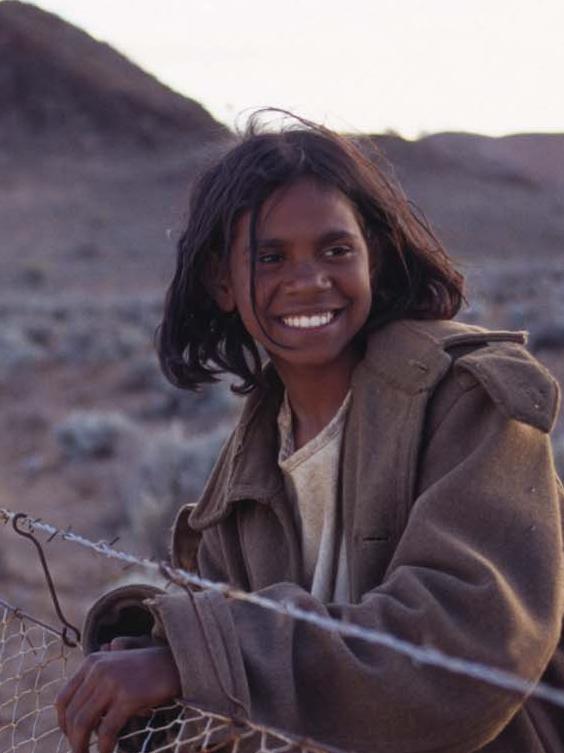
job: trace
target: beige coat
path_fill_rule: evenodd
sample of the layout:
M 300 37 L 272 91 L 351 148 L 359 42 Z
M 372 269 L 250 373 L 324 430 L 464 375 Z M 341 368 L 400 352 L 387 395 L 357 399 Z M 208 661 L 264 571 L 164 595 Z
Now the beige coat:
M 341 494 L 352 604 L 320 604 L 303 587 L 299 539 L 277 464 L 276 416 L 282 389 L 274 373 L 270 392 L 249 397 L 240 423 L 224 449 L 198 506 L 180 511 L 173 534 L 174 564 L 191 568 L 198 536 L 203 535 L 196 561 L 202 576 L 227 582 L 277 601 L 289 600 L 303 608 L 385 632 L 418 645 L 434 647 L 447 654 L 504 669 L 529 680 L 564 685 L 563 656 L 559 645 L 563 617 L 562 488 L 555 475 L 548 436 L 557 411 L 558 389 L 554 379 L 521 347 L 522 335 L 486 332 L 455 323 L 402 321 L 385 326 L 370 337 L 367 353 L 353 376 L 352 401 L 343 443 Z M 207 591 L 190 595 L 164 594 L 151 601 L 158 629 L 170 645 L 180 671 L 184 698 L 194 704 L 261 722 L 358 753 L 462 753 L 481 750 L 491 753 L 555 753 L 564 751 L 564 710 L 544 702 L 529 700 L 468 677 L 417 664 L 393 650 L 332 634 L 312 625 Z

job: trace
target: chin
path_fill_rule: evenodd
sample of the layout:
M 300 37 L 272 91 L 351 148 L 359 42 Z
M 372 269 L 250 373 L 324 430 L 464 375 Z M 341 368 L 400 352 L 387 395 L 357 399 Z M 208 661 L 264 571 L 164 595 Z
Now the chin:
M 295 350 L 292 352 L 285 352 L 269 353 L 270 358 L 275 364 L 280 363 L 289 368 L 293 367 L 306 368 L 314 368 L 329 367 L 333 366 L 341 360 L 348 361 L 351 355 L 348 350 L 322 351 L 316 352 L 312 348 L 306 349 L 304 347 L 304 352 L 299 352 Z

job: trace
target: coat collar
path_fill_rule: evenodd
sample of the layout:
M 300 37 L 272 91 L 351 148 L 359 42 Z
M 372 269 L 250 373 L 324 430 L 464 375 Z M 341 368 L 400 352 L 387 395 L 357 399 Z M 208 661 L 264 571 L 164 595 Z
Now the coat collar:
M 252 499 L 261 503 L 271 503 L 275 497 L 283 492 L 283 478 L 276 462 L 278 450 L 277 416 L 284 392 L 284 387 L 271 363 L 267 363 L 264 370 L 266 387 L 252 393 L 247 399 L 237 425 L 200 499 L 190 512 L 189 525 L 196 530 L 201 530 L 218 522 L 227 515 L 232 505 L 246 499 Z M 185 515 L 188 511 L 187 505 L 183 510 Z M 183 515 L 182 510 L 177 520 Z

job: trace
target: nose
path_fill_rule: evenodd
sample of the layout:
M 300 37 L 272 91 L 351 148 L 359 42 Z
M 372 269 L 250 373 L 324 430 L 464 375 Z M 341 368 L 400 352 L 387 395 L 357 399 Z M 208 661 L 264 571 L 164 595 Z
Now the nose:
M 313 261 L 305 261 L 294 264 L 288 271 L 288 275 L 285 281 L 285 288 L 288 293 L 293 293 L 316 292 L 326 290 L 330 288 L 332 283 L 325 269 L 320 265 Z

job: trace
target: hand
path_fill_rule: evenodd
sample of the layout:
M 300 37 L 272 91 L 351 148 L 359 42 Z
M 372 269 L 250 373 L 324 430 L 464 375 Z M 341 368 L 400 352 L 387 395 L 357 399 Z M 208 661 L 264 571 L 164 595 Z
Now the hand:
M 86 658 L 77 672 L 58 695 L 55 703 L 60 727 L 68 739 L 73 753 L 88 753 L 89 743 L 92 732 L 97 731 L 99 753 L 111 753 L 114 749 L 120 731 L 131 717 L 141 714 L 172 700 L 181 694 L 180 678 L 169 648 L 165 646 L 153 646 L 126 650 L 110 650 L 93 653 Z
M 143 648 L 155 645 L 161 645 L 154 642 L 151 636 L 147 635 L 141 636 L 122 636 L 114 638 L 109 643 L 101 644 L 99 651 L 108 651 L 125 650 L 137 648 Z

